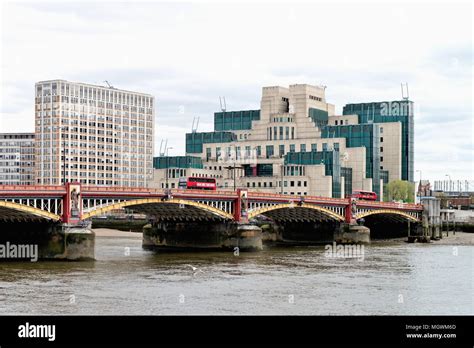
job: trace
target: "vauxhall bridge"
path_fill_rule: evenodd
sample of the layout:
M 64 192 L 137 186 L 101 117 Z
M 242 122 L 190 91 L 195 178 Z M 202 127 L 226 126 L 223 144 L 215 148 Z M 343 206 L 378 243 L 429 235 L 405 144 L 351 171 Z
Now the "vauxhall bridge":
M 309 196 L 295 196 L 265 193 L 242 189 L 234 191 L 186 190 L 169 190 L 142 188 L 85 186 L 78 183 L 67 183 L 63 186 L 0 186 L 0 232 L 0 238 L 26 243 L 35 242 L 43 246 L 43 257 L 48 258 L 93 258 L 94 235 L 87 227 L 91 218 L 109 213 L 114 210 L 125 208 L 148 215 L 150 223 L 144 231 L 143 247 L 190 248 L 194 247 L 215 248 L 232 248 L 236 246 L 251 249 L 261 249 L 262 232 L 252 221 L 259 218 L 271 220 L 275 227 L 272 231 L 274 239 L 284 241 L 290 236 L 292 240 L 318 240 L 318 236 L 324 235 L 327 241 L 333 239 L 334 231 L 340 231 L 341 226 L 354 226 L 361 221 L 374 232 L 381 233 L 390 226 L 408 226 L 408 232 L 421 224 L 423 205 L 413 204 L 369 201 Z

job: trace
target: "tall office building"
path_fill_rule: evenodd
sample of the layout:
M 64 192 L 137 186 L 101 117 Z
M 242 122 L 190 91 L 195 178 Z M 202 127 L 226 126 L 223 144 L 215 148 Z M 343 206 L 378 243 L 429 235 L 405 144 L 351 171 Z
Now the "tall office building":
M 382 169 L 387 169 L 391 174 L 391 179 L 399 179 L 414 182 L 414 106 L 412 101 L 406 100 L 400 101 L 371 102 L 367 103 L 348 104 L 343 107 L 343 114 L 351 115 L 356 114 L 358 117 L 358 122 L 368 124 L 375 123 L 380 125 L 383 133 L 383 124 L 387 124 L 385 128 L 389 129 L 393 125 L 401 125 L 401 137 L 391 138 L 384 137 L 384 134 L 380 134 L 381 140 L 380 164 Z
M 372 116 L 368 116 L 366 105 L 353 104 L 345 105 L 343 115 L 336 115 L 334 105 L 327 102 L 324 87 L 300 84 L 283 87 L 263 87 L 260 110 L 227 111 L 214 113 L 214 131 L 186 133 L 186 157 L 156 157 L 154 163 L 154 178 L 151 186 L 176 188 L 180 176 L 216 177 L 219 188 L 228 188 L 241 187 L 268 192 L 298 195 L 313 195 L 339 198 L 349 196 L 355 190 L 374 191 L 382 198 L 384 185 L 393 180 L 402 179 L 411 181 L 413 176 L 413 112 L 412 103 L 408 101 L 370 103 Z M 407 104 L 410 110 L 405 110 Z
M 35 90 L 36 184 L 60 184 L 66 182 L 78 182 L 88 185 L 111 186 L 146 187 L 152 176 L 154 125 L 154 99 L 152 95 L 108 87 L 58 80 L 36 82 Z
M 0 133 L 0 185 L 33 185 L 34 183 L 35 156 L 34 139 L 34 134 L 30 133 Z

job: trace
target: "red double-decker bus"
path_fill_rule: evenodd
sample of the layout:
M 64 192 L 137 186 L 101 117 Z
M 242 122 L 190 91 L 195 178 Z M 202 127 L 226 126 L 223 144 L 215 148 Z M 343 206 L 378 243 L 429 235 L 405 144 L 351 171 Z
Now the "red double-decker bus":
M 217 187 L 215 178 L 195 177 L 183 177 L 185 178 L 180 178 L 179 181 L 178 187 L 181 189 L 190 189 L 211 190 L 216 190 Z
M 352 198 L 356 198 L 361 200 L 365 200 L 376 201 L 377 199 L 377 195 L 375 192 L 367 191 L 354 191 L 352 195 L 351 196 Z

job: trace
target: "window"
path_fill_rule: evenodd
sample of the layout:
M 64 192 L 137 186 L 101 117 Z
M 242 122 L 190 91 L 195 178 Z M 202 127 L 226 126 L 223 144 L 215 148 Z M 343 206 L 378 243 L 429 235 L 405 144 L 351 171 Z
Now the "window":
M 290 152 L 295 152 L 295 144 L 290 144 Z
M 327 151 L 328 149 L 328 144 L 327 143 L 323 143 L 322 145 L 322 149 L 323 151 Z
M 274 146 L 272 145 L 267 145 L 266 148 L 266 158 L 269 158 L 273 156 L 274 154 Z
M 283 145 L 279 145 L 279 156 L 282 157 L 284 156 L 285 149 L 285 145 L 281 144 Z
M 312 152 L 316 152 L 317 150 L 317 144 L 311 144 L 311 150 Z
M 294 181 L 290 181 L 290 186 L 293 187 L 295 186 L 295 182 Z
M 380 150 L 380 152 L 383 152 L 383 147 L 381 147 Z
M 383 137 L 380 137 L 380 142 L 383 142 Z
M 257 146 L 256 149 L 257 155 L 258 157 L 261 156 L 261 146 Z
M 283 127 L 279 127 L 279 139 L 282 140 L 283 140 Z
M 383 127 L 380 127 L 380 133 L 383 134 Z
M 335 151 L 339 151 L 339 143 L 334 143 L 333 146 Z
M 380 157 L 380 161 L 383 162 L 383 157 L 384 156 Z
M 306 152 L 306 144 L 300 144 L 300 151 L 302 152 Z
M 338 125 L 338 120 L 335 120 L 335 125 Z

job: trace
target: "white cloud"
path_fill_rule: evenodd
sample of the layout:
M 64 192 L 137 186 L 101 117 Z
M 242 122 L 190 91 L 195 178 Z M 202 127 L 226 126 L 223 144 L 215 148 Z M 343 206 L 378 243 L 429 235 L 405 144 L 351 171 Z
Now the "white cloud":
M 219 110 L 218 96 L 226 95 L 229 109 L 259 108 L 261 86 L 300 83 L 326 84 L 328 99 L 341 111 L 344 103 L 400 99 L 400 82 L 409 82 L 411 99 L 417 104 L 416 125 L 416 167 L 434 179 L 444 178 L 444 167 L 440 167 L 440 161 L 447 161 L 460 178 L 472 176 L 472 6 L 468 3 L 419 3 L 405 2 L 396 4 L 328 2 L 295 4 L 266 2 L 235 4 L 207 3 L 159 3 L 155 2 L 125 3 L 108 1 L 99 3 L 90 2 L 46 3 L 10 2 L 2 5 L 0 131 L 33 131 L 33 86 L 36 81 L 57 78 L 102 84 L 107 79 L 116 87 L 147 92 L 155 95 L 157 102 L 157 153 L 160 139 L 168 137 L 174 154 L 184 153 L 184 132 L 189 131 L 194 116 L 201 116 L 200 130 L 212 130 L 212 113 Z M 443 159 L 434 158 L 434 154 L 448 156 Z M 183 114 L 179 112 L 181 106 L 187 111 Z

